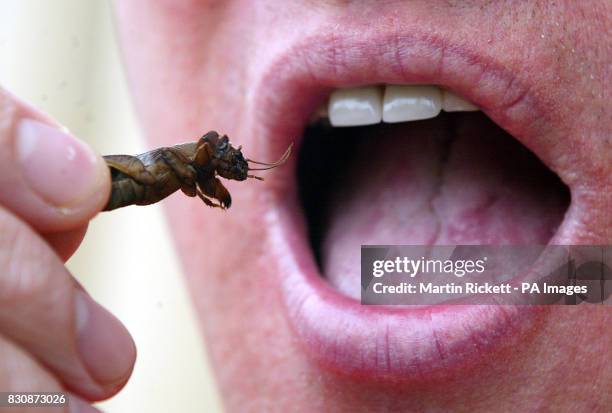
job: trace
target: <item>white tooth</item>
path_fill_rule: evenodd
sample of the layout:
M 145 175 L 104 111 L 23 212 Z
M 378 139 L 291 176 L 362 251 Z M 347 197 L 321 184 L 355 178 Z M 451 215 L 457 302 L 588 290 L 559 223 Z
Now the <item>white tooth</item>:
M 441 92 L 439 88 L 434 86 L 410 85 L 386 85 L 383 103 L 383 122 L 391 123 L 409 121 L 432 118 L 438 115 L 441 109 Z
M 329 118 L 332 126 L 355 126 L 375 124 L 381 122 L 382 114 L 382 91 L 380 87 L 374 86 L 340 89 L 335 91 L 331 94 L 328 109 Z
M 443 90 L 442 103 L 442 109 L 447 112 L 468 111 L 477 111 L 480 109 L 474 105 L 470 102 L 466 100 L 447 90 Z

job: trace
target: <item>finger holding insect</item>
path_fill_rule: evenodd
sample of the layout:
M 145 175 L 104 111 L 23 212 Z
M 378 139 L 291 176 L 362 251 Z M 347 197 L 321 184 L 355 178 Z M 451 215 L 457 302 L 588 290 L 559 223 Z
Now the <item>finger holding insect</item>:
M 69 257 L 82 239 L 88 220 L 101 209 L 110 192 L 109 173 L 102 158 L 94 153 L 84 142 L 78 140 L 50 118 L 0 87 L 0 162 L 0 205 L 14 213 L 45 237 L 63 259 Z

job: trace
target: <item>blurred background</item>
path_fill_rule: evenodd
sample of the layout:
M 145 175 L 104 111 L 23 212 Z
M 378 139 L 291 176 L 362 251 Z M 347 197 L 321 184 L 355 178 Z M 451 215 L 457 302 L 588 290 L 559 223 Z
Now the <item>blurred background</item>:
M 112 311 L 130 329 L 138 349 L 138 357 L 132 378 L 120 394 L 98 405 L 104 412 L 221 412 L 220 403 L 206 357 L 205 344 L 201 338 L 166 224 L 159 205 L 140 208 L 132 207 L 97 216 L 91 224 L 82 246 L 68 264 L 70 270 L 99 302 Z M 110 1 L 104 0 L 0 0 L 0 85 L 49 114 L 102 154 L 139 153 L 149 149 L 142 139 L 130 100 L 118 49 Z

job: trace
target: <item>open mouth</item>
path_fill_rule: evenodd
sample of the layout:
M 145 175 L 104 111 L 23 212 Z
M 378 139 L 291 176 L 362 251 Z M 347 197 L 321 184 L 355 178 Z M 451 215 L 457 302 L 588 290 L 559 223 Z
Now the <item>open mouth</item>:
M 334 91 L 329 104 L 317 111 L 318 117 L 306 128 L 297 168 L 299 195 L 306 220 L 311 248 L 323 276 L 339 291 L 356 299 L 360 299 L 360 245 L 410 244 L 427 245 L 481 244 L 488 245 L 545 245 L 556 231 L 570 202 L 567 187 L 529 151 L 469 103 L 434 86 L 376 86 Z
M 535 87 L 477 52 L 417 34 L 403 37 L 378 35 L 366 40 L 313 38 L 280 57 L 270 69 L 259 91 L 257 107 L 266 108 L 255 115 L 265 149 L 272 158 L 298 136 L 299 159 L 292 158 L 295 175 L 273 176 L 268 182 L 272 194 L 267 216 L 269 246 L 274 256 L 290 323 L 310 354 L 325 367 L 353 376 L 416 380 L 448 376 L 457 368 L 477 363 L 490 351 L 518 340 L 536 324 L 541 307 L 475 306 L 384 307 L 360 305 L 359 250 L 360 244 L 581 244 L 586 234 L 581 228 L 588 206 L 580 191 L 580 154 L 569 150 L 571 144 L 554 126 L 554 116 L 547 112 L 545 96 L 531 92 Z M 328 111 L 316 109 L 329 100 Z

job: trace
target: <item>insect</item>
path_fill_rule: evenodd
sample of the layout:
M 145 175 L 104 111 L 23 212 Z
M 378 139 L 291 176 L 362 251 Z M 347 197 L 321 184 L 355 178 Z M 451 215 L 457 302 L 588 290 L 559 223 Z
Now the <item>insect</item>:
M 104 210 L 108 211 L 130 205 L 148 205 L 158 202 L 180 189 L 185 194 L 190 197 L 198 196 L 205 204 L 211 207 L 225 209 L 230 208 L 232 201 L 231 196 L 218 177 L 240 181 L 250 178 L 264 180 L 260 176 L 250 175 L 249 171 L 267 170 L 281 165 L 287 160 L 291 152 L 291 145 L 277 162 L 269 163 L 260 162 L 244 158 L 240 147 L 234 149 L 226 135 L 220 136 L 216 131 L 209 131 L 196 142 L 184 143 L 169 147 L 162 147 L 136 156 L 126 155 L 109 155 L 103 157 L 111 171 L 112 186 L 110 198 Z M 251 167 L 249 163 L 263 166 L 258 168 Z

